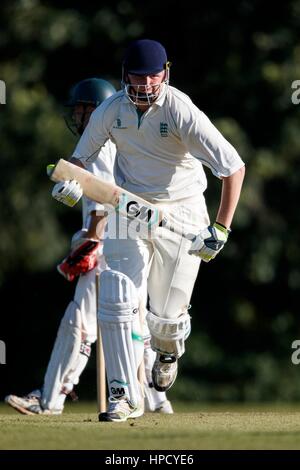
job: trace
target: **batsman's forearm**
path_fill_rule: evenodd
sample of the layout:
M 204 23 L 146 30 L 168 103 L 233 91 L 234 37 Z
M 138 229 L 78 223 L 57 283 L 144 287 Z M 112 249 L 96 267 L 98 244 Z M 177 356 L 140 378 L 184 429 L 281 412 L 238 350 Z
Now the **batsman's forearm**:
M 91 217 L 87 233 L 87 238 L 103 240 L 104 236 L 104 232 L 105 226 L 107 222 L 107 218 L 105 216 L 101 215 L 99 216 L 94 213 L 96 212 L 91 213 Z
M 222 189 L 221 200 L 217 216 L 216 221 L 228 228 L 230 227 L 239 199 L 245 173 L 245 167 L 243 167 L 229 177 L 224 177 L 222 181 Z

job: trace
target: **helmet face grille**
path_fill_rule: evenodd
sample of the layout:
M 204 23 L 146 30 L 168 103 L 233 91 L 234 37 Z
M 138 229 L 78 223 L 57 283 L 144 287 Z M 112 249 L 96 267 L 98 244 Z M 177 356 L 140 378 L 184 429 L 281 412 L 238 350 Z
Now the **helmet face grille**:
M 141 104 L 147 104 L 150 106 L 159 96 L 166 82 L 163 82 L 153 87 L 155 89 L 150 93 L 146 92 L 145 85 L 134 85 L 134 87 L 129 83 L 124 83 L 123 88 L 127 96 L 132 103 L 136 105 Z
M 121 84 L 124 91 L 128 98 L 133 104 L 138 105 L 148 104 L 149 106 L 154 103 L 161 94 L 167 87 L 169 83 L 169 77 L 170 73 L 169 71 L 169 67 L 167 67 L 163 81 L 151 87 L 153 88 L 150 94 L 146 89 L 147 85 L 135 83 L 134 86 L 131 84 L 127 74 L 123 68 L 123 75 Z

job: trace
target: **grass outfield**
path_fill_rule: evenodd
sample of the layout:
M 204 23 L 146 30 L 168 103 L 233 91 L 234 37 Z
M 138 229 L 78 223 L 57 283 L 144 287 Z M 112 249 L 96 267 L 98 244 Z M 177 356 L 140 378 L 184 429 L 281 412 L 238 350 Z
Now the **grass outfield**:
M 143 417 L 123 423 L 99 423 L 97 419 L 96 405 L 92 403 L 67 404 L 64 415 L 51 417 L 27 416 L 19 414 L 6 405 L 0 405 L 0 449 L 34 450 L 39 449 L 84 449 L 89 450 L 94 449 L 117 450 L 126 449 L 147 450 L 222 449 L 271 449 L 300 449 L 300 405 L 231 405 L 175 404 L 175 415 L 163 415 L 147 413 Z

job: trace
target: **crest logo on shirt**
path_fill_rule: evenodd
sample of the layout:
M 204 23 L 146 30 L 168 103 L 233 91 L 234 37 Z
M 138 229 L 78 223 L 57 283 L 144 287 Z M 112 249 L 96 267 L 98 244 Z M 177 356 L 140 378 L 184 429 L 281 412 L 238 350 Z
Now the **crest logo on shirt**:
M 126 126 L 122 126 L 122 123 L 120 118 L 117 118 L 116 121 L 116 125 L 113 126 L 114 129 L 127 129 L 127 127 Z
M 163 122 L 161 122 L 160 125 L 160 131 L 161 137 L 167 137 L 168 135 L 168 124 Z

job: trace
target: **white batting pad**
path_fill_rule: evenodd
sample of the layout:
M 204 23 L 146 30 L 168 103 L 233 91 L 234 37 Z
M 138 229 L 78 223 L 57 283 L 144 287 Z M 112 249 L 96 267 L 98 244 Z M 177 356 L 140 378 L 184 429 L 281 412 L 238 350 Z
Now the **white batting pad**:
M 139 321 L 138 305 L 139 305 L 136 289 L 132 281 L 125 275 L 117 271 L 107 270 L 102 272 L 100 276 L 99 305 L 99 310 L 98 314 L 101 328 L 109 391 L 110 396 L 117 397 L 126 395 L 133 405 L 137 405 L 141 400 L 141 395 L 137 375 L 138 364 L 134 348 L 133 336 Z
M 185 353 L 185 341 L 189 335 L 191 330 L 191 325 L 190 316 L 187 312 L 181 315 L 176 319 L 169 319 L 161 318 L 149 311 L 146 318 L 151 335 L 151 348 L 162 354 L 173 355 L 179 358 Z
M 71 391 L 74 383 L 78 383 L 78 379 L 88 360 L 88 347 L 83 348 L 82 337 L 82 324 L 81 313 L 74 301 L 70 301 L 59 327 L 56 340 L 54 346 L 48 366 L 44 380 L 42 399 L 42 406 L 47 409 L 56 409 L 59 396 L 63 390 L 67 393 Z

